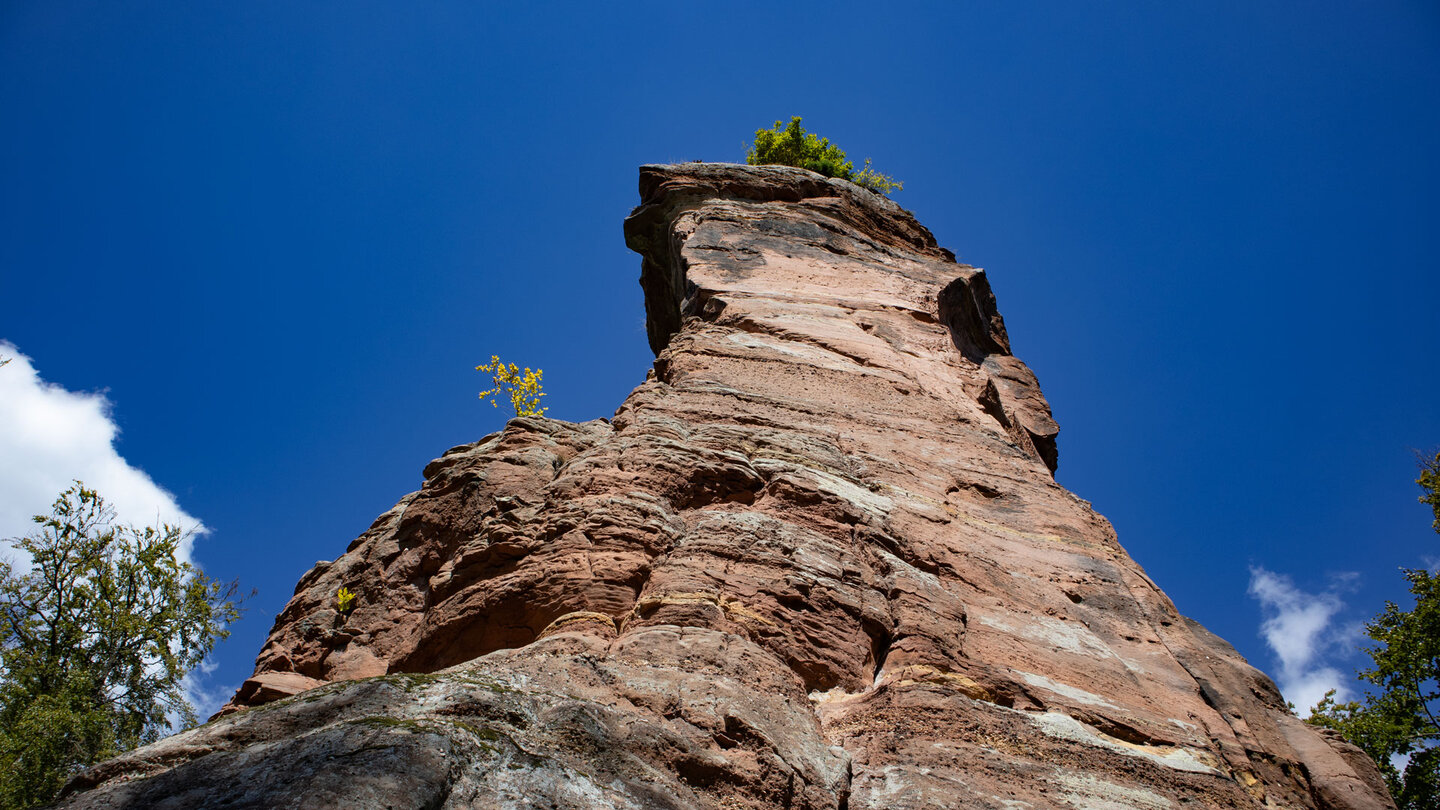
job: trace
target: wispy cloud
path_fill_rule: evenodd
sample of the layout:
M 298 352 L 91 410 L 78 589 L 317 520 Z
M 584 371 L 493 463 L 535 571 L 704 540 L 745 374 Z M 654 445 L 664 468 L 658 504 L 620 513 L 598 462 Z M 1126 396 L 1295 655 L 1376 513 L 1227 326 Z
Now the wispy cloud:
M 237 690 L 239 685 L 234 683 L 217 685 L 208 682 L 219 666 L 208 659 L 182 678 L 181 687 L 187 699 L 195 711 L 196 716 L 202 724 L 212 715 L 219 710 Z M 177 731 L 181 729 L 180 717 L 171 715 L 167 717 L 172 729 Z
M 1359 636 L 1358 625 L 1336 622 L 1346 606 L 1341 596 L 1356 575 L 1350 574 L 1333 577 L 1329 588 L 1319 593 L 1308 593 L 1298 588 L 1289 577 L 1258 566 L 1251 566 L 1249 592 L 1260 604 L 1264 619 L 1260 628 L 1261 635 L 1277 657 L 1277 681 L 1282 693 L 1304 715 L 1331 689 L 1336 689 L 1338 701 L 1352 699 L 1354 677 L 1341 671 L 1326 660 L 1334 655 L 1354 648 Z

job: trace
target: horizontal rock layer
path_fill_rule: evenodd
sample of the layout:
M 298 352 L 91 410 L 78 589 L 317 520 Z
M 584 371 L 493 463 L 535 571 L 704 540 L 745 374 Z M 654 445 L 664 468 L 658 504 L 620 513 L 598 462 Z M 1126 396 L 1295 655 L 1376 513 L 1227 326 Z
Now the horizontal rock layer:
M 1122 549 L 1107 521 L 1055 482 L 1057 428 L 1032 372 L 1015 356 L 983 271 L 957 263 L 907 211 L 854 185 L 794 168 L 688 164 L 641 168 L 641 204 L 626 222 L 626 242 L 640 254 L 654 370 L 606 423 L 516 418 L 500 433 L 450 451 L 425 469 L 425 485 L 382 516 L 333 563 L 321 563 L 303 577 L 258 659 L 256 673 L 216 721 L 107 763 L 72 782 L 66 807 L 314 806 L 647 808 L 1212 807 L 1391 807 L 1375 769 L 1355 749 L 1296 720 L 1270 681 L 1226 644 L 1183 616 Z M 351 613 L 336 611 L 340 586 L 359 594 Z

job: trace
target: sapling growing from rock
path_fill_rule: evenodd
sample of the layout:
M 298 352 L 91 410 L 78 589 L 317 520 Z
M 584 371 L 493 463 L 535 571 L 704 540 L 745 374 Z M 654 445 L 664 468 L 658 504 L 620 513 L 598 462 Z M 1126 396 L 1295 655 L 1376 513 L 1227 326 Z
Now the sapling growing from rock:
M 501 393 L 508 395 L 516 416 L 543 416 L 547 408 L 540 406 L 539 401 L 545 395 L 542 390 L 542 370 L 527 367 L 522 370 L 514 363 L 506 365 L 498 356 L 492 355 L 491 363 L 477 366 L 476 370 L 492 374 L 494 387 L 479 394 L 479 398 L 483 401 L 490 397 L 497 397 L 490 400 L 493 406 L 498 407 L 497 399 Z
M 751 165 L 785 165 L 808 169 L 829 177 L 835 177 L 849 181 L 875 192 L 887 195 L 892 191 L 903 189 L 902 183 L 889 176 L 875 172 L 868 157 L 862 169 L 857 172 L 843 149 L 824 138 L 805 131 L 801 125 L 802 117 L 794 116 L 788 126 L 777 120 L 771 130 L 761 129 L 756 131 L 754 144 L 747 150 L 747 163 Z

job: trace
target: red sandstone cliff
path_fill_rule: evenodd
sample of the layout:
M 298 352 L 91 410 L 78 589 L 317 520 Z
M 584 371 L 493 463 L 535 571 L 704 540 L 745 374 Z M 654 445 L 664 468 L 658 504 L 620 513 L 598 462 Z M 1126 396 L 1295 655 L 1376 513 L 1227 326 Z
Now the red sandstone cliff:
M 255 673 L 219 720 L 101 765 L 74 782 L 64 807 L 434 807 L 693 808 L 1392 807 L 1376 772 L 1357 750 L 1294 719 L 1271 682 L 1222 641 L 1182 616 L 1123 550 L 1106 520 L 1054 482 L 1057 428 L 1031 371 L 1014 356 L 983 272 L 961 264 L 891 200 L 799 169 L 692 164 L 642 168 L 640 205 L 626 222 L 626 242 L 640 254 L 654 370 L 606 423 L 516 418 L 502 432 L 451 450 L 425 468 L 425 485 L 376 521 L 340 558 L 306 573 L 259 656 Z M 360 595 L 349 617 L 336 613 L 334 593 L 343 585 Z

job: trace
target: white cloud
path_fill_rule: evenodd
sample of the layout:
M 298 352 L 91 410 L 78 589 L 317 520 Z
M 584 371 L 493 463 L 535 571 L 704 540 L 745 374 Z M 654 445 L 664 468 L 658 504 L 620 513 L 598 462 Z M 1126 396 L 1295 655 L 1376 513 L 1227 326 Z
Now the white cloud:
M 203 724 L 214 714 L 234 695 L 238 688 L 238 684 L 216 685 L 207 683 L 219 666 L 207 658 L 195 669 L 185 675 L 182 680 L 181 687 L 188 701 L 194 710 L 199 723 Z M 178 715 L 166 715 L 173 731 L 182 731 L 183 726 Z
M 180 507 L 173 496 L 154 482 L 146 473 L 130 464 L 115 450 L 114 441 L 119 431 L 111 417 L 111 403 L 103 393 L 73 392 L 42 380 L 31 359 L 8 342 L 0 341 L 0 356 L 11 360 L 0 368 L 0 552 L 20 570 L 28 570 L 28 561 L 5 540 L 29 534 L 37 528 L 31 516 L 50 513 L 54 499 L 77 479 L 98 492 L 115 511 L 118 523 L 141 527 L 171 524 L 192 532 L 179 548 L 179 559 L 192 563 L 193 538 L 207 531 L 201 522 Z M 215 667 L 205 662 L 186 676 L 181 686 L 203 722 L 229 696 L 222 689 L 208 688 L 201 682 Z
M 72 392 L 43 380 L 29 358 L 8 342 L 0 341 L 0 355 L 12 361 L 0 368 L 0 486 L 0 539 L 20 537 L 36 529 L 31 516 L 49 513 L 54 499 L 77 479 L 96 490 L 116 512 L 119 523 L 143 526 L 167 523 L 202 534 L 205 530 L 201 522 L 181 509 L 172 495 L 156 484 L 146 473 L 129 464 L 113 447 L 118 429 L 111 417 L 111 404 L 103 393 Z M 181 559 L 191 561 L 193 535 L 180 550 Z
M 1336 699 L 1342 702 L 1353 698 L 1351 684 L 1354 679 L 1326 661 L 1326 656 L 1337 650 L 1354 648 L 1359 629 L 1354 625 L 1340 625 L 1334 620 L 1346 607 L 1338 592 L 1354 579 L 1354 575 L 1344 575 L 1333 580 L 1331 588 L 1319 594 L 1308 593 L 1297 588 L 1289 577 L 1252 565 L 1249 594 L 1260 602 L 1264 619 L 1260 628 L 1261 635 L 1278 658 L 1277 682 L 1282 693 L 1304 717 L 1329 689 L 1336 689 Z

